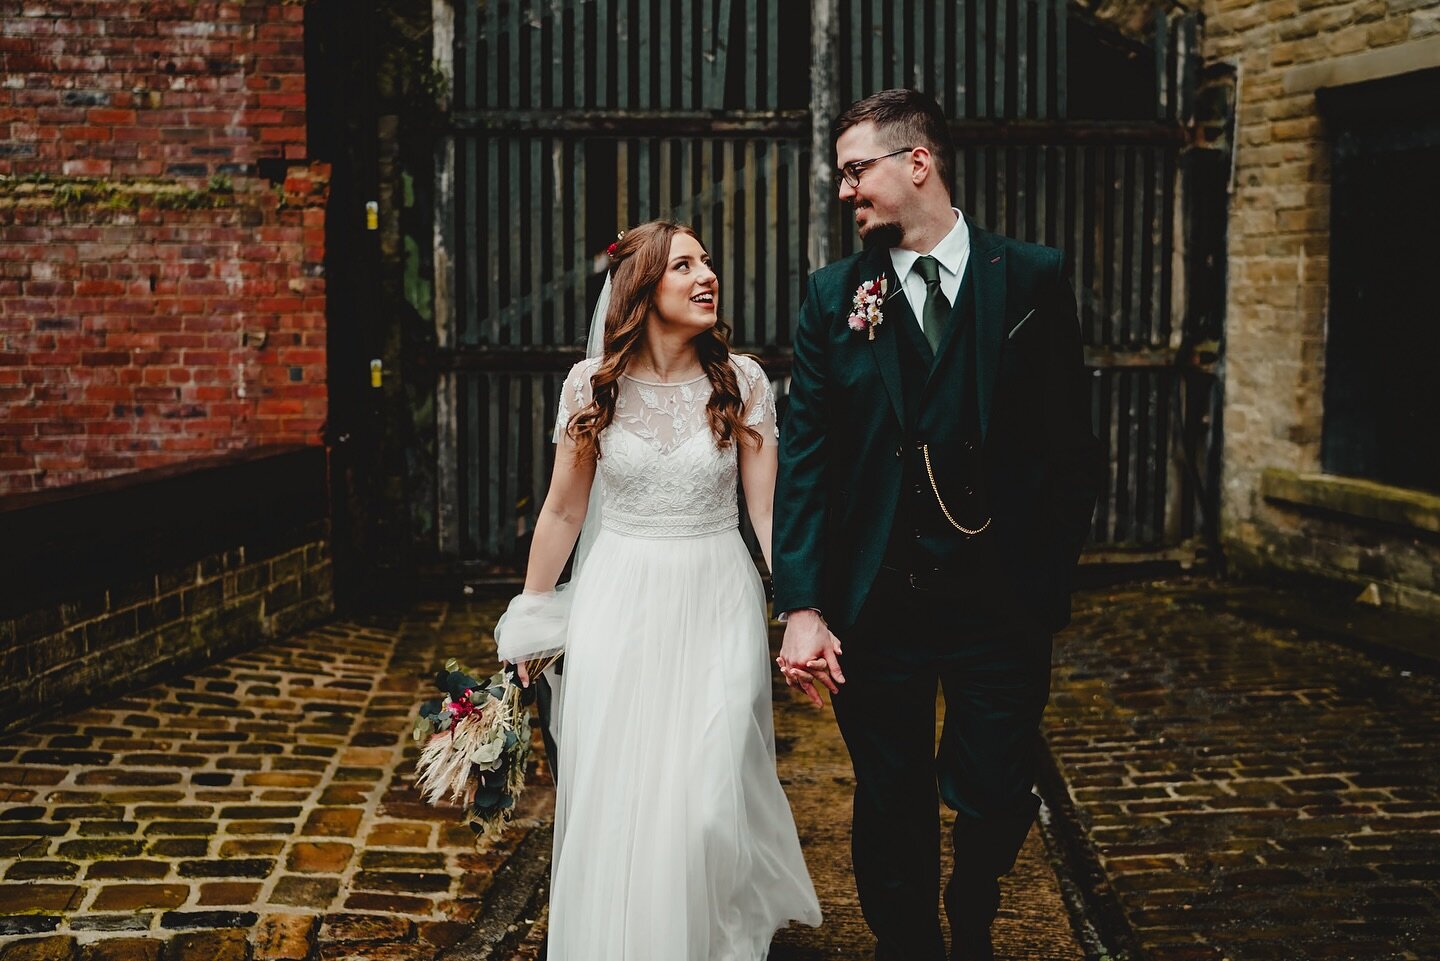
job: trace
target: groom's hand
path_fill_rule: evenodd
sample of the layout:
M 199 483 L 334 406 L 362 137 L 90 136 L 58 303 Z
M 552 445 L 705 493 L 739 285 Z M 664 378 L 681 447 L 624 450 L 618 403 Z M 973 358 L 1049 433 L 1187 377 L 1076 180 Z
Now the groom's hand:
M 817 706 L 824 706 L 814 686 L 818 679 L 833 695 L 838 693 L 839 685 L 845 682 L 839 663 L 841 652 L 840 643 L 818 612 L 811 610 L 797 610 L 789 613 L 780 654 L 776 661 L 789 686 L 798 687 Z

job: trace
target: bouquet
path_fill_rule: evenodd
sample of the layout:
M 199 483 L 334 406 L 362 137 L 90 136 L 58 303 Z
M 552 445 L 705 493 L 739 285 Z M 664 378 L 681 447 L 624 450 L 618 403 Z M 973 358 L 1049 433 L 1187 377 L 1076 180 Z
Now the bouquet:
M 497 838 L 511 819 L 517 799 L 523 791 L 530 746 L 530 706 L 534 696 L 533 688 L 523 689 L 514 681 L 513 668 L 506 667 L 482 682 L 473 671 L 451 658 L 435 676 L 435 685 L 446 696 L 422 703 L 412 731 L 413 740 L 427 739 L 416 766 L 416 785 L 427 804 L 462 803 L 469 826 L 481 838 Z

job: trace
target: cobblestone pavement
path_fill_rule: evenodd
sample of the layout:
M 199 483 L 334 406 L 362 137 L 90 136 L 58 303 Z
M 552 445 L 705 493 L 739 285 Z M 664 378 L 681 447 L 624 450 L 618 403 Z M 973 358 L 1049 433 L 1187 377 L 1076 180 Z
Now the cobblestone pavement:
M 441 656 L 475 650 L 482 628 L 492 624 L 497 605 L 430 605 L 399 614 L 327 625 L 102 705 L 56 704 L 48 720 L 0 740 L 0 961 L 79 958 L 88 961 L 273 961 L 308 959 L 430 959 L 468 934 L 482 910 L 495 869 L 536 830 L 546 831 L 554 795 L 542 770 L 522 799 L 520 817 L 502 845 L 480 852 L 454 814 L 421 805 L 407 781 L 415 751 L 406 728 Z
M 1128 587 L 1080 596 L 1074 626 L 1057 639 L 1057 668 L 1046 726 L 1048 741 L 1100 870 L 1091 887 L 1135 955 L 1158 961 L 1346 958 L 1367 961 L 1440 958 L 1440 684 L 1431 671 L 1341 643 L 1354 624 L 1323 625 L 1296 596 L 1203 581 L 1181 581 Z M 1387 630 L 1369 614 L 1371 633 Z M 1433 650 L 1440 627 L 1427 626 Z
M 252 961 L 535 958 L 542 936 L 552 790 L 541 762 L 504 843 L 479 851 L 452 811 L 426 808 L 407 784 L 415 752 L 407 734 L 414 707 L 429 690 L 429 675 L 444 655 L 475 651 L 477 664 L 494 655 L 485 636 L 500 604 L 424 604 L 404 613 L 338 622 L 224 661 L 204 671 L 100 705 L 59 705 L 52 719 L 0 739 L 0 961 Z M 850 769 L 830 713 L 812 710 L 777 685 L 779 760 L 827 918 L 823 928 L 783 931 L 772 956 L 777 961 L 868 959 L 874 946 L 857 908 L 848 861 Z M 1008 885 L 997 936 L 1018 958 L 1076 961 L 1080 958 L 1044 847 L 1035 833 Z

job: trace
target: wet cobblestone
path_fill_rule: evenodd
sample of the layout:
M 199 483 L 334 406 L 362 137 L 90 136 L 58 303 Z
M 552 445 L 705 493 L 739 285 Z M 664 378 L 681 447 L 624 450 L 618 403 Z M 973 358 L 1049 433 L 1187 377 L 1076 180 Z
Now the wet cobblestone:
M 424 604 L 404 613 L 330 624 L 226 660 L 199 672 L 101 705 L 58 704 L 48 720 L 0 739 L 0 961 L 37 958 L 94 961 L 302 961 L 320 958 L 432 958 L 461 939 L 480 910 L 495 868 L 536 828 L 547 826 L 554 795 L 540 763 L 513 830 L 497 845 L 479 850 L 453 811 L 424 806 L 409 784 L 416 750 L 408 736 L 409 721 L 443 655 L 473 653 L 479 663 L 494 656 L 486 631 L 503 604 Z
M 1435 677 L 1337 643 L 1307 623 L 1251 613 L 1236 598 L 1256 590 L 1191 580 L 1083 594 L 1071 629 L 1057 639 L 1055 680 L 1044 732 L 1101 870 L 1138 954 L 1155 961 L 1195 961 L 1344 958 L 1359 961 L 1440 958 L 1440 685 Z
M 415 752 L 404 731 L 442 655 L 473 650 L 478 664 L 493 656 L 486 633 L 502 604 L 426 604 L 400 614 L 330 624 L 102 705 L 64 706 L 48 721 L 0 739 L 0 961 L 308 961 L 336 959 L 534 958 L 544 935 L 544 873 L 553 790 L 540 762 L 514 828 L 500 844 L 478 850 L 453 812 L 424 806 L 408 784 Z M 778 961 L 868 958 L 874 947 L 855 902 L 848 857 L 849 765 L 829 711 L 813 712 L 779 684 L 776 695 L 781 768 L 827 917 L 824 928 L 783 931 L 772 955 Z M 1010 881 L 998 932 L 1016 958 L 1079 960 L 1043 844 L 1035 834 Z M 533 831 L 535 868 L 512 875 L 533 878 L 515 917 L 494 918 L 491 884 Z

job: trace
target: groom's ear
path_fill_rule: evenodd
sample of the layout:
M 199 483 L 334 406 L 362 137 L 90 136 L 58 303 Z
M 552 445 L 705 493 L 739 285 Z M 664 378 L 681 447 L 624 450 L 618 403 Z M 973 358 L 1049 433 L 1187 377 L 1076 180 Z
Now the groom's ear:
M 914 147 L 911 154 L 912 172 L 912 181 L 917 187 L 922 186 L 927 179 L 935 173 L 933 157 L 929 149 L 923 146 Z

